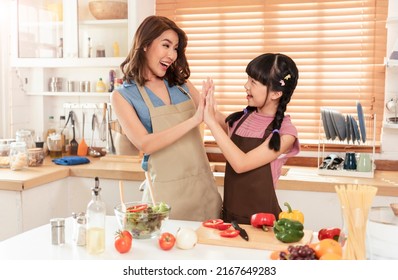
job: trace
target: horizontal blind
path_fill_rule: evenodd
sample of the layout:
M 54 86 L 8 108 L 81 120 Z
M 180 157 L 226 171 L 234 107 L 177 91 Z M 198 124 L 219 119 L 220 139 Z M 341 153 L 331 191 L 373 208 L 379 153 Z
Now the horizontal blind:
M 279 52 L 290 56 L 296 63 L 299 69 L 299 82 L 287 110 L 298 130 L 301 143 L 315 143 L 323 132 L 320 128 L 320 107 L 331 107 L 345 114 L 351 114 L 357 118 L 356 102 L 360 101 L 367 120 L 376 113 L 376 140 L 380 139 L 384 102 L 385 73 L 384 60 L 386 45 L 386 22 L 388 6 L 388 0 L 315 0 L 309 1 L 251 0 L 213 1 L 156 0 L 156 14 L 166 16 L 173 20 L 187 33 L 188 39 L 187 55 L 191 70 L 191 80 L 200 90 L 202 80 L 211 77 L 215 82 L 218 108 L 226 114 L 241 110 L 247 105 L 246 95 L 244 87 L 247 77 L 245 70 L 246 66 L 254 57 L 267 52 Z

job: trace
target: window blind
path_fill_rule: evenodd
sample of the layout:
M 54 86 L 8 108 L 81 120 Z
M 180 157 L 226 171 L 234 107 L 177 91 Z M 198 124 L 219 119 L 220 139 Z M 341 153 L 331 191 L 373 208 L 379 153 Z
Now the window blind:
M 173 20 L 187 33 L 188 39 L 187 55 L 191 70 L 191 80 L 200 90 L 202 80 L 211 77 L 215 81 L 218 109 L 227 114 L 244 109 L 247 104 L 244 87 L 247 77 L 245 69 L 250 60 L 262 53 L 271 52 L 279 52 L 288 55 L 294 59 L 299 69 L 300 76 L 297 87 L 287 110 L 299 132 L 299 138 L 302 143 L 313 143 L 318 142 L 323 133 L 320 115 L 321 107 L 329 107 L 357 117 L 356 102 L 361 102 L 365 116 L 369 120 L 376 114 L 376 141 L 380 140 L 384 102 L 385 73 L 384 60 L 386 49 L 386 30 L 385 26 L 388 9 L 388 0 L 296 0 L 285 1 L 277 0 L 229 0 L 196 0 L 192 1 L 178 0 L 156 0 L 156 14 L 166 16 Z M 206 131 L 205 135 L 210 136 L 210 131 Z

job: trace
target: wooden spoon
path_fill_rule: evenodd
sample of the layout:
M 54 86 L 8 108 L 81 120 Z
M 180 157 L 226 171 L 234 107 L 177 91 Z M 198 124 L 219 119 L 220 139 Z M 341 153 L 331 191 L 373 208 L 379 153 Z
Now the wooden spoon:
M 127 209 L 127 208 L 124 202 L 124 190 L 123 181 L 119 181 L 119 190 L 121 205 L 121 212 L 126 213 Z

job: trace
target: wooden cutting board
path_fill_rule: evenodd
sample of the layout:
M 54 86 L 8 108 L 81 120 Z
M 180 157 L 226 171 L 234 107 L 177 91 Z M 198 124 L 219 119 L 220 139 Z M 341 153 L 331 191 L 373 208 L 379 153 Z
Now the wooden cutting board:
M 256 249 L 270 250 L 270 251 L 287 249 L 288 245 L 303 245 L 308 244 L 312 241 L 313 230 L 304 230 L 304 236 L 299 242 L 291 243 L 284 243 L 278 240 L 275 236 L 272 228 L 269 228 L 268 233 L 259 228 L 255 228 L 250 225 L 239 225 L 245 229 L 249 237 L 249 241 L 244 240 L 243 238 L 239 236 L 232 238 L 226 238 L 219 235 L 220 231 L 216 229 L 209 228 L 201 226 L 196 230 L 198 237 L 198 243 L 204 244 L 224 246 L 237 247 Z

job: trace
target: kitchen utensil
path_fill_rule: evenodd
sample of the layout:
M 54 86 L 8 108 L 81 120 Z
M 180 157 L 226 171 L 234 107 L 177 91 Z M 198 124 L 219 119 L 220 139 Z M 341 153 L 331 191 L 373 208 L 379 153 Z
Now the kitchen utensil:
M 239 225 L 247 232 L 250 237 L 249 241 L 244 240 L 239 237 L 233 238 L 229 238 L 221 237 L 219 229 L 208 228 L 201 225 L 196 231 L 198 238 L 198 243 L 203 244 L 222 246 L 237 247 L 254 249 L 267 250 L 283 250 L 287 249 L 289 245 L 303 245 L 308 244 L 312 241 L 313 231 L 311 230 L 304 230 L 304 236 L 299 242 L 291 243 L 284 243 L 276 239 L 275 235 L 272 228 L 267 232 L 266 232 L 260 228 L 256 228 L 250 225 Z
M 249 237 L 245 229 L 241 228 L 237 222 L 235 221 L 231 221 L 231 223 L 234 228 L 235 229 L 239 231 L 239 234 L 244 240 L 249 241 Z
M 93 148 L 94 142 L 94 137 L 95 127 L 97 120 L 96 114 L 94 113 L 93 112 L 92 119 L 92 123 L 91 129 L 92 127 L 91 144 L 89 150 L 89 155 L 93 157 L 97 157 L 101 156 L 101 153 Z
M 156 204 L 153 193 L 153 189 L 152 180 L 150 175 L 148 171 L 146 171 L 145 174 L 146 179 L 147 183 L 147 187 L 149 188 L 149 191 L 152 203 L 154 205 Z
M 72 128 L 72 134 L 73 132 L 72 138 L 70 142 L 70 151 L 71 155 L 77 155 L 78 147 L 79 144 L 78 143 L 76 140 L 75 131 L 75 122 L 73 114 L 73 111 L 70 111 L 70 116 Z
M 127 208 L 124 202 L 124 188 L 123 181 L 119 181 L 119 192 L 121 204 L 120 205 L 120 210 L 124 213 L 126 212 Z
M 106 119 L 107 109 L 107 103 L 103 103 L 102 121 L 100 125 L 99 132 L 100 138 L 102 141 L 106 141 L 107 139 L 107 123 Z
M 108 117 L 107 121 L 108 127 L 109 136 L 110 144 L 110 153 L 112 154 L 116 154 L 116 151 L 113 139 L 112 131 L 111 126 L 111 109 L 112 108 L 108 107 Z
M 85 143 L 84 134 L 85 118 L 85 114 L 83 111 L 82 128 L 82 138 L 79 144 L 78 143 L 78 148 L 77 155 L 82 156 L 86 156 L 88 151 L 88 146 L 86 142 Z
M 357 169 L 356 154 L 352 152 L 347 152 L 345 156 L 344 163 L 344 169 L 347 170 L 355 170 Z

